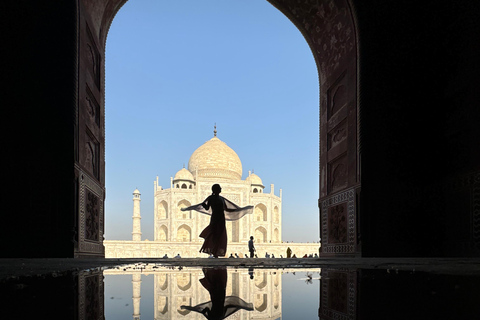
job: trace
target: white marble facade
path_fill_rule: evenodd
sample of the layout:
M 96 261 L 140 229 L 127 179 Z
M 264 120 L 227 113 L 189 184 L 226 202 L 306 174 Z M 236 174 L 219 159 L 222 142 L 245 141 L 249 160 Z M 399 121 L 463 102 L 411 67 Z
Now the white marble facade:
M 243 217 L 239 220 L 226 222 L 228 241 L 227 253 L 238 253 L 242 258 L 248 251 L 247 245 L 250 235 L 254 237 L 259 257 L 264 257 L 266 252 L 285 256 L 287 245 L 282 243 L 282 189 L 279 190 L 279 197 L 274 192 L 274 185 L 270 184 L 270 192 L 264 193 L 265 188 L 260 177 L 250 171 L 245 180 L 242 180 L 242 164 L 237 154 L 216 136 L 215 130 L 214 137 L 195 150 L 189 160 L 187 168 L 180 169 L 170 181 L 170 188 L 164 188 L 158 184 L 158 176 L 154 182 L 154 241 L 140 241 L 140 194 L 138 190 L 134 190 L 133 241 L 104 241 L 106 253 L 106 257 L 131 257 L 132 254 L 137 257 L 153 256 L 157 257 L 166 254 L 170 257 L 179 253 L 184 257 L 200 257 L 205 255 L 198 252 L 204 240 L 198 236 L 208 224 L 210 217 L 195 211 L 181 211 L 180 209 L 201 202 L 211 194 L 212 185 L 218 183 L 222 188 L 222 196 L 242 207 L 249 205 L 254 206 L 254 213 Z M 301 251 L 296 252 L 297 256 L 305 254 L 318 253 L 319 244 L 297 244 L 302 246 Z M 288 244 L 292 248 L 296 244 Z

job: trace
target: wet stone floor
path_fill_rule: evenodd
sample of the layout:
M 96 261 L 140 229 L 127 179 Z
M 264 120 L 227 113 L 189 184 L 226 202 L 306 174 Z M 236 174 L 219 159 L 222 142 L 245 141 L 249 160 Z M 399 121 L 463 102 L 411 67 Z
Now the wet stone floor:
M 412 319 L 480 319 L 480 273 L 433 272 L 391 268 L 376 269 L 366 268 L 348 268 L 289 267 L 275 268 L 260 266 L 227 266 L 189 267 L 140 262 L 138 263 L 32 276 L 14 277 L 0 281 L 1 319 L 206 319 Z

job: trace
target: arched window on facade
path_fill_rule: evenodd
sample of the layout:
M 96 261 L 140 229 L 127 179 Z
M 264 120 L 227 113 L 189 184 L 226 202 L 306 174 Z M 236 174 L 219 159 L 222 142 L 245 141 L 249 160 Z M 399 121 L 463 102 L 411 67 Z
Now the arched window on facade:
M 168 239 L 168 230 L 166 226 L 164 225 L 163 225 L 159 228 L 157 236 L 157 241 L 167 241 Z
M 255 221 L 259 222 L 260 221 L 267 221 L 267 210 L 266 206 L 262 204 L 259 204 L 255 206 L 254 213 L 254 217 Z
M 279 208 L 276 206 L 275 205 L 273 212 L 273 217 L 274 223 L 279 223 Z
M 184 182 L 181 187 L 183 189 L 187 189 L 187 186 Z
M 167 219 L 168 217 L 168 205 L 166 201 L 162 201 L 158 204 L 157 209 L 158 219 Z
M 191 219 L 191 211 L 181 211 L 182 208 L 185 208 L 191 206 L 190 202 L 186 200 L 182 200 L 178 203 L 177 208 L 177 215 L 178 219 Z
M 256 294 L 255 297 L 255 310 L 262 312 L 266 310 L 267 306 L 267 294 Z
M 253 193 L 258 193 L 258 189 L 256 188 L 254 188 L 253 191 Z
M 191 242 L 191 229 L 190 227 L 186 225 L 181 225 L 177 231 L 177 241 L 182 242 Z
M 255 231 L 255 238 L 257 242 L 262 243 L 263 241 L 263 243 L 267 242 L 267 230 L 263 227 L 258 227 Z
M 182 273 L 178 275 L 177 276 L 177 285 L 179 289 L 183 291 L 187 291 L 191 286 L 191 273 Z

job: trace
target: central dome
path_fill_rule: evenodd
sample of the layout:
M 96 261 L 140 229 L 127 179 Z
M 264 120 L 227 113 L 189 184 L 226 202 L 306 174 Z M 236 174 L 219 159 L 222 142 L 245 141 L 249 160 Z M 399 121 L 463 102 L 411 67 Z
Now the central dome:
M 237 180 L 241 180 L 242 174 L 242 165 L 240 159 L 233 149 L 215 136 L 214 137 L 195 150 L 189 160 L 188 165 L 188 169 L 196 179 L 200 177 L 203 178 L 215 178 Z

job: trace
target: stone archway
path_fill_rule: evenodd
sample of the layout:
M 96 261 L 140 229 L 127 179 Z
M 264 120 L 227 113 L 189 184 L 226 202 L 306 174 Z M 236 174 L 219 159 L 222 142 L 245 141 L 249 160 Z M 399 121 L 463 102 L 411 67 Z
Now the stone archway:
M 478 107 L 479 92 L 476 88 L 480 75 L 478 63 L 479 44 L 471 41 L 479 33 L 480 23 L 475 17 L 480 10 L 478 2 L 400 2 L 341 0 L 336 1 L 316 0 L 303 2 L 288 0 L 269 0 L 273 5 L 290 19 L 304 36 L 314 55 L 320 80 L 320 195 L 322 255 L 412 256 L 480 256 L 480 192 Z M 12 193 L 3 211 L 19 213 L 6 216 L 1 228 L 2 257 L 82 257 L 103 256 L 103 202 L 105 195 L 104 84 L 105 40 L 111 23 L 126 0 L 84 0 L 52 2 L 29 1 L 6 1 L 6 12 L 22 13 L 5 15 L 4 23 L 10 27 L 3 34 L 11 47 L 3 52 L 5 61 L 19 61 L 5 66 L 1 74 L 12 83 L 2 97 L 11 113 L 3 128 L 6 139 L 4 149 L 16 151 L 6 158 L 5 182 L 12 190 L 22 190 L 35 171 L 35 179 L 43 185 L 27 198 L 22 192 Z M 336 233 L 338 219 L 348 221 L 346 236 Z M 20 226 L 25 231 L 20 239 L 12 226 Z M 16 239 L 15 246 L 10 245 L 8 239 Z M 363 178 L 360 192 L 360 173 Z
M 360 251 L 357 241 L 356 218 L 357 206 L 352 201 L 360 186 L 358 166 L 346 165 L 358 162 L 358 117 L 357 98 L 356 29 L 351 8 L 347 0 L 332 1 L 320 0 L 313 3 L 300 3 L 292 4 L 285 0 L 270 0 L 269 2 L 289 18 L 304 36 L 313 53 L 319 74 L 320 84 L 320 139 L 321 143 L 320 154 L 320 194 L 322 246 L 325 255 L 354 254 Z M 84 7 L 80 6 L 81 34 L 87 34 L 86 41 L 81 46 L 87 48 L 85 55 L 91 59 L 85 59 L 85 65 L 79 69 L 94 73 L 94 82 L 98 84 L 99 94 L 103 94 L 104 82 L 104 56 L 107 33 L 116 13 L 127 0 L 107 0 L 101 10 L 99 5 L 90 2 Z M 344 206 L 345 218 L 350 222 L 347 242 L 339 243 L 335 237 L 329 236 L 332 227 L 327 217 L 334 206 Z M 102 13 L 92 18 L 87 12 Z M 98 139 L 103 145 L 103 139 Z M 102 104 L 102 99 L 97 99 Z

